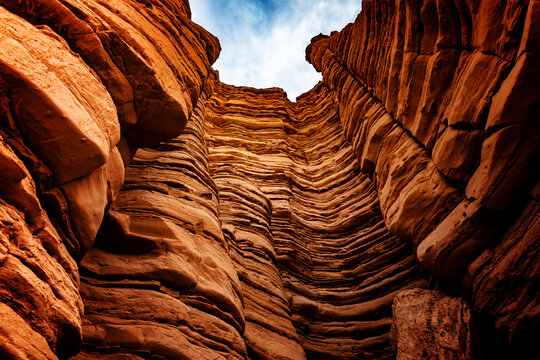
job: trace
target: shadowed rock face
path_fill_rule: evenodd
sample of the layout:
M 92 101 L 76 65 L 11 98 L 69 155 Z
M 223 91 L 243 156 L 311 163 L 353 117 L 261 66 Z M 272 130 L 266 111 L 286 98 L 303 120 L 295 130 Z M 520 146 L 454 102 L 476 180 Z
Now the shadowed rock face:
M 473 356 L 472 316 L 477 325 L 484 358 L 534 358 L 539 327 L 539 173 L 539 1 L 478 2 L 456 1 L 363 1 L 363 12 L 340 32 L 314 37 L 305 54 L 324 80 L 292 104 L 281 89 L 262 90 L 222 84 L 211 66 L 219 54 L 219 41 L 190 20 L 189 2 L 177 0 L 2 0 L 0 10 L 0 358 L 17 359 L 218 359 L 395 359 L 390 339 L 392 322 L 399 358 L 417 358 L 416 350 L 433 357 L 464 355 L 457 344 Z M 462 298 L 454 299 L 421 290 L 402 290 L 434 287 Z M 414 346 L 415 332 L 434 344 L 424 350 Z M 449 333 L 433 328 L 432 320 L 449 327 Z
M 390 2 L 364 1 L 362 14 L 339 33 L 314 38 L 306 53 L 309 61 L 323 73 L 323 81 L 331 90 L 338 107 L 345 134 L 358 155 L 363 173 L 372 174 L 386 224 L 393 233 L 413 243 L 420 263 L 447 289 L 452 288 L 472 301 L 473 309 L 481 313 L 483 320 L 500 329 L 502 337 L 528 338 L 538 333 L 538 293 L 534 288 L 539 268 L 538 193 L 540 140 L 538 91 L 532 83 L 540 78 L 538 63 L 538 34 L 540 3 L 515 1 L 497 5 L 484 1 L 473 4 L 459 1 Z
M 469 359 L 474 358 L 475 344 L 473 337 L 475 332 L 473 328 L 472 314 L 470 308 L 464 300 L 447 296 L 439 292 L 421 289 L 414 289 L 401 292 L 394 298 L 393 309 L 393 323 L 391 331 L 393 342 L 397 353 L 396 360 L 431 359 Z

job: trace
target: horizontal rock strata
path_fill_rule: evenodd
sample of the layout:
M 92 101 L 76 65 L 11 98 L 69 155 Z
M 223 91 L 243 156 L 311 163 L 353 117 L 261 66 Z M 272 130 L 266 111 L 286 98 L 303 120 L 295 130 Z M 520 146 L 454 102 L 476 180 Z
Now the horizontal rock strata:
M 324 80 L 292 103 L 281 89 L 256 89 L 223 84 L 211 67 L 220 51 L 218 40 L 192 21 L 188 0 L 2 0 L 0 8 L 0 357 L 12 359 L 279 359 L 394 359 L 389 329 L 411 320 L 410 309 L 391 307 L 397 293 L 412 288 L 435 287 L 467 300 L 477 321 L 484 358 L 532 358 L 539 355 L 535 340 L 540 326 L 538 295 L 540 222 L 538 156 L 540 152 L 539 93 L 540 2 L 515 0 L 500 3 L 438 0 L 408 1 L 364 0 L 362 13 L 341 31 L 314 37 L 305 55 Z M 429 301 L 415 308 L 419 319 L 435 319 L 455 325 L 452 307 Z M 437 331 L 424 328 L 426 338 L 435 339 Z M 401 357 L 414 356 L 412 347 Z
M 151 355 L 169 359 L 212 359 L 220 356 L 241 359 L 247 356 L 242 336 L 245 323 L 241 285 L 227 250 L 228 246 L 219 221 L 218 197 L 216 186 L 210 177 L 202 128 L 202 99 L 185 132 L 182 136 L 155 149 L 140 150 L 128 168 L 125 184 L 103 223 L 95 245 L 81 263 L 82 282 L 81 292 L 85 302 L 85 316 L 83 325 L 86 354 L 94 358 L 104 358 L 111 353 L 138 355 L 145 357 Z
M 291 104 L 280 90 L 258 91 L 221 85 L 207 106 L 207 132 L 210 166 L 217 169 L 226 164 L 245 176 L 265 195 L 272 206 L 271 231 L 273 238 L 277 266 L 289 299 L 290 312 L 301 344 L 309 358 L 354 358 L 361 355 L 370 358 L 390 358 L 388 332 L 391 321 L 391 303 L 395 292 L 402 288 L 426 285 L 419 275 L 419 269 L 407 245 L 388 232 L 381 217 L 375 190 L 369 178 L 361 174 L 351 146 L 344 138 L 336 109 L 330 98 L 328 89 L 322 85 L 300 98 L 297 104 Z M 235 220 L 241 225 L 245 216 L 238 210 Z
M 182 132 L 202 92 L 211 64 L 217 57 L 219 50 L 218 40 L 190 20 L 189 3 L 182 1 L 159 2 L 117 1 L 4 0 L 0 4 L 0 157 L 1 229 L 0 305 L 2 309 L 0 357 L 15 358 L 54 359 L 76 354 L 81 346 L 82 302 L 79 292 L 79 267 L 77 263 L 91 247 L 109 205 L 117 195 L 124 180 L 125 167 L 137 148 L 175 137 Z
M 396 292 L 404 288 L 427 286 L 410 247 L 387 230 L 381 217 L 374 186 L 366 175 L 362 175 L 350 144 L 344 139 L 336 109 L 325 86 L 319 86 L 296 104 L 290 103 L 282 91 L 239 88 L 217 83 L 214 93 L 195 112 L 185 134 L 154 149 L 140 150 L 128 168 L 124 186 L 108 213 L 94 246 L 81 263 L 82 279 L 81 291 L 85 300 L 84 337 L 85 356 L 104 357 L 111 354 L 152 354 L 166 358 L 264 358 L 268 359 L 353 358 L 362 355 L 371 358 L 392 358 L 389 337 L 392 301 Z M 152 307 L 152 299 L 159 299 L 160 306 Z M 186 347 L 178 343 L 184 338 Z

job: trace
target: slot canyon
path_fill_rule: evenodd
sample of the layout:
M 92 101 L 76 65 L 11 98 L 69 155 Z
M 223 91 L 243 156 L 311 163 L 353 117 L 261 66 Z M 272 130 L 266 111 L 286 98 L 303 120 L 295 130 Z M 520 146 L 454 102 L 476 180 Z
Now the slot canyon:
M 306 59 L 322 76 L 322 81 L 292 102 L 280 88 L 259 89 L 223 84 L 212 66 L 221 51 L 219 40 L 192 20 L 189 0 L 0 0 L 0 359 L 136 359 L 262 359 L 275 360 L 330 359 L 539 359 L 540 351 L 540 0 L 365 0 L 355 21 L 328 35 L 315 35 L 306 49 Z

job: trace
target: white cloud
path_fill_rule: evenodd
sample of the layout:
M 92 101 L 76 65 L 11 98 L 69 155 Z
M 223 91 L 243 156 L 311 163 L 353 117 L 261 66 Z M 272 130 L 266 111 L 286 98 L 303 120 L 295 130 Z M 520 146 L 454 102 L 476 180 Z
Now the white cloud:
M 220 57 L 214 66 L 220 73 L 220 79 L 225 83 L 263 88 L 270 87 L 282 87 L 291 99 L 310 89 L 322 78 L 305 59 L 305 49 L 312 37 L 320 33 L 327 34 L 334 30 L 340 30 L 349 22 L 353 21 L 360 10 L 361 0 L 191 0 L 192 16 L 194 20 L 220 39 L 222 50 Z

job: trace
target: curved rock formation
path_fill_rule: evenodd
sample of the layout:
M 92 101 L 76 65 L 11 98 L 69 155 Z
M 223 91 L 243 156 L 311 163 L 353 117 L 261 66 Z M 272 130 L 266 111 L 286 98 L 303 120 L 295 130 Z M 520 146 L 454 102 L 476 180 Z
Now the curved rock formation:
M 390 234 L 383 222 L 374 188 L 369 178 L 361 173 L 351 145 L 344 139 L 339 118 L 327 88 L 321 85 L 301 97 L 296 104 L 291 104 L 280 90 L 258 91 L 221 85 L 207 107 L 209 158 L 211 166 L 232 165 L 264 193 L 272 206 L 270 232 L 273 236 L 276 260 L 288 298 L 292 320 L 298 332 L 299 341 L 309 358 L 355 358 L 361 355 L 370 358 L 391 358 L 388 336 L 391 319 L 391 302 L 396 292 L 404 288 L 428 285 L 420 276 L 419 269 L 407 244 Z M 237 224 L 232 231 L 235 242 L 249 241 L 239 229 Z M 238 211 L 236 221 L 241 225 L 246 215 Z M 249 247 L 257 248 L 258 242 Z M 260 337 L 262 343 L 266 337 Z
M 52 359 L 76 354 L 81 346 L 82 302 L 79 292 L 79 267 L 77 263 L 91 247 L 109 204 L 117 195 L 124 180 L 124 169 L 138 146 L 157 144 L 161 140 L 173 138 L 182 132 L 202 91 L 212 63 L 217 57 L 219 47 L 217 39 L 189 20 L 190 12 L 188 2 L 161 2 L 115 1 L 5 0 L 0 3 L 0 126 L 2 172 L 0 190 L 2 201 L 0 300 L 2 310 L 0 354 L 8 358 Z
M 539 3 L 514 1 L 496 6 L 488 2 L 471 3 L 444 1 L 426 1 L 422 3 L 365 1 L 360 16 L 339 33 L 314 38 L 307 50 L 307 59 L 319 70 L 337 102 L 346 137 L 358 153 L 363 172 L 373 173 L 385 222 L 391 231 L 414 244 L 419 262 L 446 286 L 456 289 L 473 301 L 474 308 L 487 320 L 506 333 L 507 340 L 521 342 L 513 336 L 528 338 L 537 334 L 539 325 L 537 291 L 532 288 L 538 273 L 538 238 L 537 191 L 540 144 L 538 92 L 534 84 L 540 77 L 536 48 L 532 43 L 538 36 Z
M 128 169 L 124 186 L 104 221 L 95 245 L 81 263 L 82 282 L 81 293 L 85 300 L 84 337 L 91 358 L 100 358 L 99 354 L 115 353 L 140 355 L 151 354 L 171 359 L 210 359 L 222 352 L 239 359 L 247 356 L 242 336 L 245 321 L 244 316 L 241 285 L 227 250 L 227 246 L 218 217 L 218 196 L 216 187 L 209 173 L 201 121 L 201 108 L 205 101 L 201 100 L 184 135 L 153 150 L 140 150 Z
M 0 10 L 0 357 L 10 359 L 293 359 L 391 359 L 396 356 L 389 337 L 392 326 L 399 358 L 476 355 L 475 325 L 483 358 L 535 358 L 540 324 L 538 293 L 540 228 L 538 159 L 540 153 L 539 90 L 540 1 L 513 0 L 501 3 L 441 0 L 405 1 L 366 0 L 355 22 L 328 36 L 316 36 L 306 50 L 306 58 L 323 76 L 323 81 L 292 103 L 281 89 L 256 89 L 222 84 L 211 66 L 219 54 L 219 41 L 191 20 L 188 0 L 2 0 Z M 417 288 L 435 288 L 461 298 L 455 300 L 422 290 L 400 291 Z M 424 349 L 414 345 L 413 331 L 434 344 Z M 433 328 L 433 322 L 448 325 L 448 334 Z

